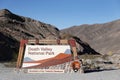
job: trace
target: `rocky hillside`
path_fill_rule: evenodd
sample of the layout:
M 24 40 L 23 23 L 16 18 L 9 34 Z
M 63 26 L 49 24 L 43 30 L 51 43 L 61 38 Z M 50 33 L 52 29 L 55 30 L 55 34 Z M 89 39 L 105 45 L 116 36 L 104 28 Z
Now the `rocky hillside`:
M 8 10 L 6 9 L 2 9 L 4 10 L 0 10 L 0 61 L 3 60 L 10 60 L 14 57 L 16 56 L 17 58 L 17 55 L 19 47 L 19 41 L 22 39 L 47 39 L 45 38 L 50 39 L 55 39 L 59 37 L 59 30 L 55 27 L 49 24 L 44 23 L 36 20 L 34 20 L 30 18 L 25 17 L 14 14 Z
M 100 24 L 96 24 L 90 25 L 86 24 L 78 26 L 73 26 L 69 28 L 61 30 L 62 33 L 66 33 L 79 37 L 81 40 L 86 42 L 91 45 L 91 47 L 95 49 L 98 52 L 102 54 L 115 53 L 120 53 L 120 20 L 116 20 L 111 22 Z
M 0 10 L 0 61 L 8 61 L 14 59 L 16 59 L 18 54 L 19 45 L 19 41 L 22 39 L 37 39 L 35 38 L 40 39 L 60 39 L 60 38 L 64 39 L 68 39 L 72 37 L 72 38 L 76 39 L 76 40 L 78 43 L 78 47 L 79 51 L 78 52 L 82 53 L 86 53 L 90 54 L 92 53 L 96 54 L 96 53 L 98 54 L 95 50 L 91 48 L 89 44 L 83 42 L 83 41 L 76 37 L 70 36 L 68 36 L 60 35 L 60 33 L 59 29 L 52 25 L 41 22 L 30 18 L 17 15 L 13 13 L 6 9 L 2 9 L 4 10 Z M 81 50 L 82 48 L 82 52 Z
M 21 16 L 19 16 L 10 12 L 9 10 L 5 9 L 4 9 L 0 11 L 0 31 L 9 35 L 11 35 L 11 37 L 13 37 L 17 40 L 19 41 L 21 38 L 26 39 L 37 38 L 41 39 L 46 38 L 52 38 L 50 37 L 54 38 L 52 37 L 56 38 L 59 37 L 59 30 L 55 27 L 49 24 L 44 23 L 36 20 L 33 20 L 33 19 Z

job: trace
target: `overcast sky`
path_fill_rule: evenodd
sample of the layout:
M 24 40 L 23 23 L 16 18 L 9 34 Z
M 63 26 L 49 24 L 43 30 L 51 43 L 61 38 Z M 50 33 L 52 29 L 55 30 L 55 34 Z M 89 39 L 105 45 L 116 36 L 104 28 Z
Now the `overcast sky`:
M 6 8 L 10 10 L 12 12 L 19 15 L 29 17 L 40 21 L 46 23 L 51 24 L 55 26 L 60 29 L 64 29 L 75 25 L 89 24 L 102 23 L 109 22 L 115 20 L 120 19 L 120 0 L 0 0 L 0 9 L 2 9 Z

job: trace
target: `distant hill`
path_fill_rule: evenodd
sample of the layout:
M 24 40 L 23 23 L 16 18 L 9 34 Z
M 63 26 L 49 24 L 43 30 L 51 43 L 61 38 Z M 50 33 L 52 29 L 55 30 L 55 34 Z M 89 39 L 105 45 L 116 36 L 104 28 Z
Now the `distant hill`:
M 65 33 L 70 34 L 74 36 L 76 36 L 81 39 L 81 40 L 86 42 L 94 49 L 98 52 L 102 54 L 106 54 L 110 52 L 115 53 L 120 53 L 120 20 L 116 20 L 111 22 L 100 24 L 96 24 L 90 25 L 86 24 L 78 26 L 73 26 L 69 28 L 61 30 L 62 33 Z

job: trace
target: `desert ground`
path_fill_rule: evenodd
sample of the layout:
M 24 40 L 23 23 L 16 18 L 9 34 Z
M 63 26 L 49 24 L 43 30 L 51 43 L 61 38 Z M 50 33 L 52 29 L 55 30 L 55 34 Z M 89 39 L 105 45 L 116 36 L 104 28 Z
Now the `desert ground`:
M 78 73 L 27 73 L 21 70 L 21 71 L 16 70 L 16 68 L 7 68 L 3 66 L 5 65 L 0 64 L 0 80 L 119 80 L 120 76 L 120 69 L 116 70 L 112 70 L 100 71 L 96 72 L 84 73 L 80 73 L 82 74 Z

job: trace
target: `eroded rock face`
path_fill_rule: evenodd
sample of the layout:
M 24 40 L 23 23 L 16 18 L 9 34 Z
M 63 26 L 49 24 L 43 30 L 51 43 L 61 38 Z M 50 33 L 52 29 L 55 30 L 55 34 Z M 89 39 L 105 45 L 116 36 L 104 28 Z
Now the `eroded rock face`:
M 19 16 L 10 12 L 9 10 L 5 9 L 3 10 L 1 10 L 0 13 L 0 24 L 1 32 L 5 33 L 9 35 L 13 35 L 12 36 L 16 38 L 14 39 L 20 40 L 22 38 L 28 39 L 31 38 L 38 38 L 42 39 L 48 37 L 52 35 L 56 38 L 59 37 L 59 29 L 58 29 L 55 27 L 49 24 L 44 23 L 33 19 L 21 16 Z

